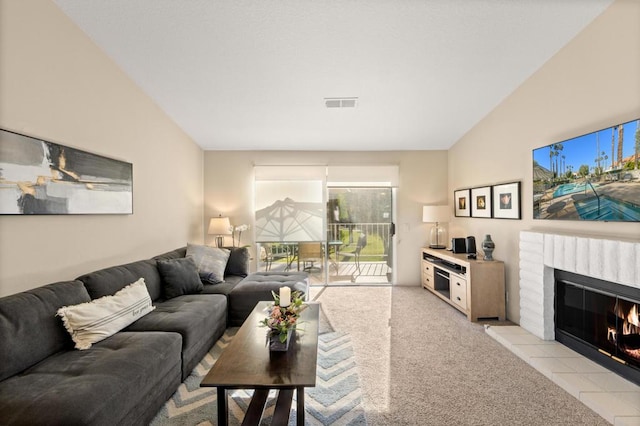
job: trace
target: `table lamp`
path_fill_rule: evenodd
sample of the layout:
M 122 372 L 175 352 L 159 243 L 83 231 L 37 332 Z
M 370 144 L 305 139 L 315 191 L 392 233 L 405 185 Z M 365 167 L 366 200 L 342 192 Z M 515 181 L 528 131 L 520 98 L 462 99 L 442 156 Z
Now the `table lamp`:
M 435 223 L 435 226 L 431 228 L 430 235 L 429 247 L 435 249 L 445 249 L 447 237 L 445 228 L 438 226 L 442 223 L 447 223 L 450 216 L 449 206 L 445 205 L 439 206 L 423 206 L 423 222 L 428 223 Z
M 231 235 L 232 231 L 231 225 L 228 217 L 222 217 L 221 215 L 218 217 L 211 218 L 209 223 L 208 234 L 212 235 L 216 235 L 216 247 L 224 247 L 224 235 Z

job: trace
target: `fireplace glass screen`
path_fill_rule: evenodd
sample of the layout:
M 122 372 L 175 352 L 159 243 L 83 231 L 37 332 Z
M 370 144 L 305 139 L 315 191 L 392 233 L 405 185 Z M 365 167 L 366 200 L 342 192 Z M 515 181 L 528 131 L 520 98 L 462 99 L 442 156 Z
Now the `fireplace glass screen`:
M 633 292 L 635 288 L 623 289 L 623 294 L 616 293 L 617 284 L 598 281 L 597 288 L 590 287 L 590 282 L 576 282 L 575 276 L 568 279 L 559 279 L 556 273 L 556 304 L 555 315 L 557 340 L 598 361 L 605 359 L 602 363 L 634 381 L 633 375 L 640 377 L 640 321 L 639 317 L 640 297 L 636 299 L 629 297 L 629 291 Z M 593 352 L 596 356 L 591 356 L 586 352 Z

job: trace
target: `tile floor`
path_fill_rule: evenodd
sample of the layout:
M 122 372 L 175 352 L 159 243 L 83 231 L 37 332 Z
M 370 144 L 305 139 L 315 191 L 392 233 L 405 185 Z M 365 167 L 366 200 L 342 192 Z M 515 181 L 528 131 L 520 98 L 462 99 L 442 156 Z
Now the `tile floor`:
M 486 332 L 511 351 L 615 426 L 640 426 L 640 387 L 626 380 L 556 341 L 544 341 L 518 326 L 485 326 Z

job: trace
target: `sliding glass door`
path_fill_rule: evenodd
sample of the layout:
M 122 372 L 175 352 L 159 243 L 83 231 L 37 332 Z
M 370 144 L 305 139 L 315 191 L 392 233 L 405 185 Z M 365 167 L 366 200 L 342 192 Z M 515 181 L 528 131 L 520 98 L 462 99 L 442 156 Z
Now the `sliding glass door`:
M 329 284 L 385 284 L 392 283 L 393 269 L 393 236 L 394 232 L 393 213 L 393 187 L 328 187 L 328 221 L 327 229 L 329 245 Z
M 394 270 L 394 194 L 397 183 L 398 167 L 393 166 L 255 166 L 255 238 L 259 255 L 258 271 L 304 271 L 310 273 L 311 285 L 388 284 L 393 282 Z

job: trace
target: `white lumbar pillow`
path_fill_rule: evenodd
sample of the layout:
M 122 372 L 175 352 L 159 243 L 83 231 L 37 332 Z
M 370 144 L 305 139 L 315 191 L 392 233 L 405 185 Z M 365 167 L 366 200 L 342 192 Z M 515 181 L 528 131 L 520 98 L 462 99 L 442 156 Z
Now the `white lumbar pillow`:
M 155 309 L 145 284 L 143 277 L 110 296 L 105 296 L 86 303 L 70 306 L 61 307 L 57 312 L 57 316 L 61 317 L 65 327 L 71 335 L 77 349 L 82 350 L 89 349 L 92 344 L 100 341 L 116 333 L 143 316 Z

